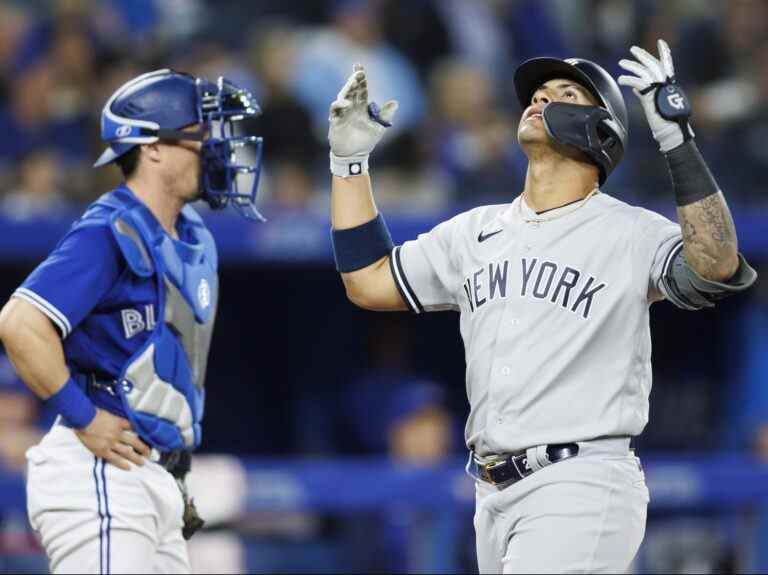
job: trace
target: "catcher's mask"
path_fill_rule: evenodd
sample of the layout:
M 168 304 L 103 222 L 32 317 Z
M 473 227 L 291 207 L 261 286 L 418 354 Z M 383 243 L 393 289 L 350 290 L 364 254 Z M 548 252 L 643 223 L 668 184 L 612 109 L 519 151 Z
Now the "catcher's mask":
M 515 73 L 514 82 L 519 102 L 523 108 L 529 106 L 534 93 L 546 81 L 556 78 L 568 78 L 577 82 L 591 93 L 599 102 L 601 106 L 586 106 L 567 103 L 553 102 L 544 106 L 543 117 L 545 128 L 550 136 L 559 143 L 575 147 L 586 155 L 599 169 L 599 181 L 601 185 L 622 159 L 628 136 L 628 118 L 625 104 L 619 86 L 603 68 L 591 61 L 575 58 L 563 60 L 545 57 L 530 59 L 519 66 Z
M 243 120 L 259 115 L 261 111 L 250 93 L 221 77 L 216 82 L 168 69 L 162 69 L 138 76 L 117 89 L 107 102 L 101 115 L 101 139 L 110 144 L 93 166 L 98 167 L 112 162 L 137 145 L 152 143 L 162 140 L 185 140 L 202 142 L 200 155 L 202 165 L 200 186 L 202 198 L 215 210 L 231 205 L 246 218 L 263 221 L 263 217 L 255 207 L 262 157 L 262 138 L 245 134 Z M 182 128 L 198 124 L 202 128 L 196 132 L 185 132 Z

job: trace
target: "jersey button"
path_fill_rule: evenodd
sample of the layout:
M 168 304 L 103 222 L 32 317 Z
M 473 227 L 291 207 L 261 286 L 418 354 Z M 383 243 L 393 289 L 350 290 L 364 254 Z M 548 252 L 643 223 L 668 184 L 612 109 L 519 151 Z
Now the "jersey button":
M 510 375 L 511 371 L 510 367 L 506 366 L 504 366 L 501 371 L 502 373 L 502 375 L 506 376 Z

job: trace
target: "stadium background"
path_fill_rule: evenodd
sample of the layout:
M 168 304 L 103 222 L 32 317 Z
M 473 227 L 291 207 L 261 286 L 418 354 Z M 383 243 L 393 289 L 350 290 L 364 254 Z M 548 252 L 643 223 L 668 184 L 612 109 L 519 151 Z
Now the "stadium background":
M 766 174 L 768 163 L 768 3 L 763 0 L 62 0 L 0 0 L 0 297 L 3 301 L 53 246 L 85 204 L 117 182 L 117 169 L 90 169 L 99 152 L 98 117 L 105 99 L 120 83 L 144 71 L 169 66 L 209 77 L 224 75 L 254 90 L 264 112 L 254 126 L 266 142 L 259 204 L 270 220 L 257 228 L 230 214 L 206 214 L 222 251 L 222 300 L 209 364 L 206 436 L 190 482 L 211 528 L 192 539 L 191 551 L 197 572 L 464 572 L 474 570 L 471 486 L 463 474 L 462 426 L 467 410 L 457 316 L 450 312 L 422 317 L 362 312 L 347 302 L 331 260 L 328 229 L 327 108 L 355 61 L 367 66 L 375 99 L 399 98 L 401 106 L 395 127 L 371 160 L 376 197 L 399 243 L 469 206 L 510 201 L 521 189 L 526 162 L 515 142 L 518 108 L 510 79 L 517 63 L 537 55 L 591 57 L 618 76 L 617 62 L 634 42 L 654 52 L 656 37 L 669 40 L 680 80 L 693 100 L 696 137 L 733 210 L 742 249 L 758 271 L 768 262 Z M 639 443 L 652 495 L 647 538 L 635 566 L 635 572 L 766 572 L 768 561 L 768 293 L 762 280 L 749 293 L 693 315 L 659 303 L 653 311 L 654 375 L 650 423 Z M 23 451 L 50 423 L 52 417 L 27 394 L 4 358 L 0 363 L 0 572 L 41 571 L 46 564 L 26 526 L 23 495 Z M 630 143 L 623 162 L 603 190 L 673 217 L 674 203 L 666 170 L 633 94 L 624 93 L 631 115 Z

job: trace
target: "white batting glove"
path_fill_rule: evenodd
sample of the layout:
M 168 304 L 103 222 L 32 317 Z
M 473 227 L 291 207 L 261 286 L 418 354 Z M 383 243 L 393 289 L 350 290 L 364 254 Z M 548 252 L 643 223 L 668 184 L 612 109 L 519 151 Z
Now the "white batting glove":
M 391 127 L 391 122 L 398 107 L 397 101 L 391 100 L 385 103 L 381 109 L 374 103 L 368 103 L 367 77 L 362 66 L 355 64 L 351 75 L 330 106 L 328 139 L 330 144 L 330 170 L 335 176 L 346 177 L 368 173 L 368 157 L 382 137 L 387 127 Z
M 638 61 L 622 59 L 618 66 L 635 75 L 623 75 L 618 78 L 618 83 L 633 88 L 633 92 L 640 100 L 654 138 L 658 143 L 662 152 L 667 152 L 693 137 L 693 132 L 688 122 L 691 112 L 691 108 L 683 91 L 675 82 L 674 67 L 670 49 L 666 42 L 660 39 L 658 43 L 659 60 L 640 47 L 634 46 L 629 50 Z

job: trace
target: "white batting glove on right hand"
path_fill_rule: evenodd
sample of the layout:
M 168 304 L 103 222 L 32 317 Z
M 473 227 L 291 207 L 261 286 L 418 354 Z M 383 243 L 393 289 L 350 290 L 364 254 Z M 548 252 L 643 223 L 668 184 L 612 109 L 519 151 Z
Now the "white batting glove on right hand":
M 381 109 L 374 103 L 369 103 L 366 74 L 362 66 L 356 63 L 353 72 L 330 106 L 328 139 L 330 144 L 330 169 L 335 176 L 346 177 L 368 173 L 368 157 L 382 137 L 387 127 L 391 127 L 391 122 L 398 107 L 397 101 L 391 100 L 385 103 Z

